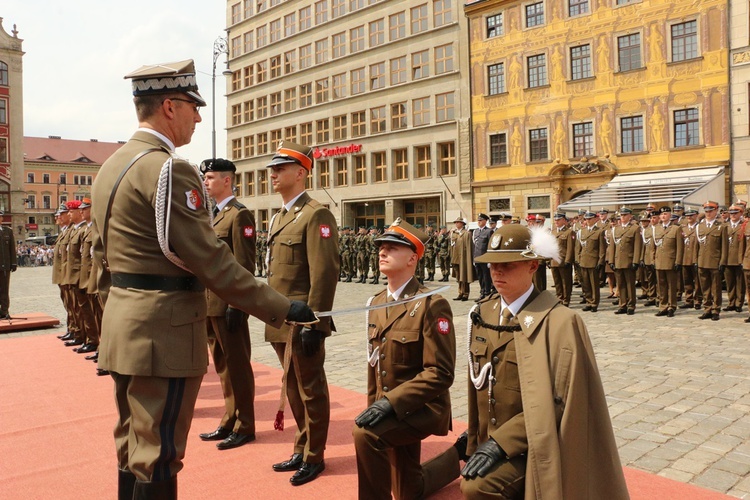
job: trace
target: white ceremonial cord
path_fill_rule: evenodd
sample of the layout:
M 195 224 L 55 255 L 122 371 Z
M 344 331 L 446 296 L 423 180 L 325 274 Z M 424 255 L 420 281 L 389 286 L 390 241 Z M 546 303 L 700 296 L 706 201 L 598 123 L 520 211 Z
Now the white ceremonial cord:
M 171 251 L 169 247 L 169 231 L 171 216 L 172 190 L 172 172 L 173 160 L 176 155 L 171 155 L 163 164 L 158 178 L 156 197 L 155 217 L 157 236 L 160 248 L 167 259 L 177 266 L 189 272 L 192 272 L 177 254 Z M 197 169 L 193 166 L 199 181 L 203 189 L 203 204 L 209 215 L 210 220 L 212 220 L 212 215 L 209 206 L 208 198 L 206 190 L 197 173 Z
M 270 254 L 271 246 L 267 245 L 265 260 L 266 269 L 268 269 L 270 262 Z M 277 216 L 278 216 L 280 212 L 281 211 L 277 212 L 273 215 L 268 227 L 269 233 L 270 235 L 270 232 L 273 228 L 274 222 Z
M 478 375 L 475 375 L 471 351 L 471 344 L 473 327 L 473 323 L 471 319 L 471 314 L 480 306 L 477 304 L 472 307 L 469 313 L 467 321 L 467 347 L 468 365 L 470 378 L 475 388 L 478 390 L 485 384 L 488 375 L 491 369 L 491 364 L 489 361 L 483 366 Z
M 370 311 L 366 309 L 365 314 L 365 319 L 367 346 L 367 352 L 368 362 L 371 367 L 373 367 L 377 364 L 379 365 L 379 346 L 373 350 L 372 345 L 369 338 L 369 315 Z M 374 295 L 367 300 L 366 307 L 370 306 L 374 298 Z

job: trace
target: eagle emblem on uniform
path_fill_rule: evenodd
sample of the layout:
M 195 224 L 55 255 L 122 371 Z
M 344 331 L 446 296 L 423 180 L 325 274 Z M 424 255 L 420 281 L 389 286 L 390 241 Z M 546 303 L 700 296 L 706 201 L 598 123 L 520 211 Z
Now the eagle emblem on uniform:
M 331 229 L 329 225 L 322 224 L 321 226 L 320 224 L 320 235 L 321 237 L 326 239 L 331 237 Z
M 186 198 L 186 206 L 192 210 L 197 210 L 198 207 L 202 205 L 202 201 L 200 193 L 197 189 L 193 189 L 185 192 Z
M 243 234 L 245 238 L 252 238 L 254 235 L 254 227 L 252 226 L 244 226 L 243 229 Z
M 450 323 L 448 319 L 442 317 L 437 319 L 437 329 L 439 333 L 443 335 L 447 335 L 449 333 L 450 329 Z

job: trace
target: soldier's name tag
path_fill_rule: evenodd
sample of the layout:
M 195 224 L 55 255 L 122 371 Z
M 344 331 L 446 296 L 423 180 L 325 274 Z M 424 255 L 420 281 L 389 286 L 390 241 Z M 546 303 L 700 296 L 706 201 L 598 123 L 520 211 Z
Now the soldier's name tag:
M 473 370 L 475 373 L 479 371 L 480 367 L 480 366 L 479 362 L 475 361 L 472 362 L 473 368 Z
M 486 343 L 486 339 L 482 337 L 477 336 L 476 335 L 475 340 L 482 343 Z
M 243 229 L 243 234 L 244 238 L 251 238 L 255 235 L 254 228 L 253 226 L 244 226 Z

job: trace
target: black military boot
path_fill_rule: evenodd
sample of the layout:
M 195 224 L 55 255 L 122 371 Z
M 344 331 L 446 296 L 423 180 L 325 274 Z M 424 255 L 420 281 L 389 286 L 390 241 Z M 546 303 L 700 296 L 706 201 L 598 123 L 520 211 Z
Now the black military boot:
M 128 470 L 118 470 L 118 500 L 132 500 L 136 478 L 134 474 Z
M 434 273 L 430 273 L 427 279 L 427 281 L 434 281 Z
M 177 500 L 177 477 L 174 476 L 169 479 L 160 481 L 144 481 L 136 480 L 132 500 Z
M 379 279 L 378 277 L 374 277 L 372 281 L 371 280 L 370 284 L 375 284 L 375 285 L 379 284 Z
M 352 275 L 350 275 L 352 274 L 348 275 L 346 280 L 344 281 L 348 283 L 351 282 L 352 282 Z

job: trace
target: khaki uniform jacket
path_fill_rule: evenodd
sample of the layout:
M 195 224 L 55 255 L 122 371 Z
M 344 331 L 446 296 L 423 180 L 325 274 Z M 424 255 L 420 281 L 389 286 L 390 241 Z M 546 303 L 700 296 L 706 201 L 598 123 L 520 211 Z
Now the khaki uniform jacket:
M 375 366 L 368 366 L 368 405 L 383 397 L 387 398 L 395 410 L 396 418 L 425 433 L 440 435 L 446 435 L 451 426 L 451 403 L 449 389 L 454 380 L 456 353 L 456 343 L 452 312 L 448 302 L 438 294 L 423 299 L 387 308 L 371 311 L 368 318 L 368 352 L 378 349 Z M 403 291 L 401 299 L 429 290 L 420 286 L 416 278 L 412 278 Z M 387 301 L 387 289 L 373 297 L 372 304 L 381 304 Z
M 643 242 L 642 249 L 642 253 L 640 261 L 647 266 L 655 266 L 655 255 L 656 249 L 653 234 L 653 225 L 649 224 L 646 228 L 641 227 L 641 238 Z
M 606 252 L 605 235 L 604 231 L 595 225 L 592 229 L 585 227 L 581 228 L 578 243 L 580 247 L 578 261 L 580 266 L 586 268 L 594 268 L 598 265 L 604 265 Z
M 209 213 L 203 206 L 204 191 L 197 168 L 176 157 L 173 162 L 169 245 L 193 273 L 181 269 L 165 257 L 157 241 L 155 215 L 157 181 L 162 166 L 169 157 L 165 144 L 150 132 L 139 131 L 103 164 L 92 188 L 93 218 L 97 237 L 94 242 L 95 259 L 101 263 L 104 256 L 103 237 L 107 246 L 107 261 L 110 273 L 131 273 L 177 277 L 195 276 L 224 300 L 265 322 L 281 327 L 290 307 L 286 298 L 258 281 L 234 259 L 228 247 L 217 239 L 209 223 Z M 106 299 L 99 352 L 99 367 L 125 375 L 168 377 L 192 377 L 204 374 L 207 369 L 206 297 L 202 292 L 150 290 L 108 287 L 108 273 L 102 273 L 99 280 L 100 291 Z M 160 148 L 164 150 L 150 153 L 139 159 L 123 178 L 114 197 L 107 236 L 102 234 L 107 206 L 116 178 L 138 153 L 151 148 Z
M 615 269 L 625 269 L 630 267 L 633 262 L 637 264 L 642 253 L 642 248 L 643 242 L 640 232 L 640 227 L 631 220 L 626 226 L 616 225 L 609 230 L 610 236 L 610 243 L 614 248 L 613 262 L 615 265 Z
M 11 267 L 17 265 L 17 252 L 15 239 L 12 228 L 4 226 L 0 226 L 2 229 L 0 235 L 1 240 L 0 251 L 0 270 L 5 271 L 6 273 L 11 271 Z
M 697 261 L 698 244 L 695 232 L 698 223 L 692 226 L 691 228 L 689 224 L 682 225 L 684 248 L 682 264 L 686 266 L 693 266 Z
M 709 228 L 706 223 L 705 219 L 696 226 L 695 234 L 698 244 L 697 264 L 699 268 L 712 269 L 718 269 L 722 265 L 727 265 L 728 247 L 727 229 L 725 224 L 717 218 L 713 222 L 712 226 Z
M 750 224 L 743 224 L 743 236 L 741 239 L 741 246 L 740 250 L 743 258 L 742 263 L 743 268 L 746 272 L 750 271 Z
M 494 361 L 491 353 L 501 344 L 513 341 L 515 349 L 506 349 L 505 361 L 492 364 L 493 375 L 498 379 L 492 401 L 488 401 L 487 382 L 477 390 L 469 380 L 469 439 L 467 452 L 471 453 L 491 435 L 511 457 L 523 452 L 527 454 L 525 496 L 527 500 L 540 498 L 569 499 L 629 499 L 605 397 L 592 346 L 584 323 L 578 314 L 560 304 L 554 294 L 544 291 L 526 303 L 517 315 L 522 330 L 511 334 L 512 340 L 502 333 L 476 328 L 472 331 L 471 346 L 472 359 L 479 360 L 480 370 L 484 363 Z M 522 413 L 504 424 L 489 431 L 488 412 L 478 411 L 471 398 L 495 404 L 496 411 L 502 411 L 504 393 L 522 400 Z M 483 321 L 498 325 L 500 312 L 499 295 L 494 295 L 492 300 L 480 304 Z M 523 424 L 527 441 L 503 439 L 504 432 L 519 423 Z M 517 362 L 518 379 L 505 380 L 501 373 L 507 364 Z M 487 352 L 478 359 L 473 350 L 483 345 Z M 490 338 L 494 344 L 489 348 Z
M 269 286 L 290 299 L 305 301 L 313 311 L 327 311 L 332 309 L 339 273 L 338 233 L 335 218 L 331 212 L 305 192 L 296 200 L 292 209 L 283 215 L 279 214 L 274 217 L 268 236 L 269 258 L 267 275 Z M 271 342 L 286 342 L 288 335 L 287 327 L 281 329 L 268 325 L 265 330 L 265 340 Z M 329 337 L 334 326 L 329 317 L 325 318 L 315 327 Z
M 63 250 L 67 245 L 67 240 L 69 237 L 69 232 L 70 226 L 66 226 L 61 229 L 54 246 L 53 260 L 52 281 L 53 284 L 61 284 L 62 278 L 64 275 L 64 269 L 65 265 L 64 260 Z
M 256 233 L 254 217 L 250 211 L 234 198 L 226 204 L 213 220 L 213 227 L 217 238 L 227 244 L 238 263 L 250 272 L 255 274 L 256 258 Z M 227 309 L 227 303 L 210 290 L 207 292 L 208 304 L 207 316 L 224 316 Z
M 62 284 L 78 286 L 80 281 L 82 255 L 81 254 L 81 248 L 83 240 L 83 236 L 87 228 L 85 222 L 71 228 L 67 244 L 65 273 L 62 279 Z
M 80 251 L 81 251 L 81 266 L 78 285 L 77 283 L 78 288 L 86 290 L 88 287 L 90 277 L 93 263 L 92 256 L 93 234 L 91 230 L 91 224 L 84 222 Z
M 683 260 L 684 244 L 681 225 L 672 223 L 665 229 L 662 223 L 658 223 L 652 230 L 652 235 L 655 246 L 655 268 L 658 270 L 673 270 L 676 264 L 681 264 Z
M 557 239 L 560 250 L 562 261 L 558 262 L 551 260 L 551 267 L 563 267 L 567 264 L 571 264 L 574 262 L 575 240 L 575 232 L 569 227 L 566 226 L 561 229 L 556 228 L 552 228 L 552 233 Z
M 738 266 L 742 263 L 743 256 L 740 250 L 741 243 L 743 239 L 743 225 L 740 220 L 733 229 L 731 222 L 726 224 L 727 228 L 727 238 L 728 244 L 726 265 L 731 266 Z

